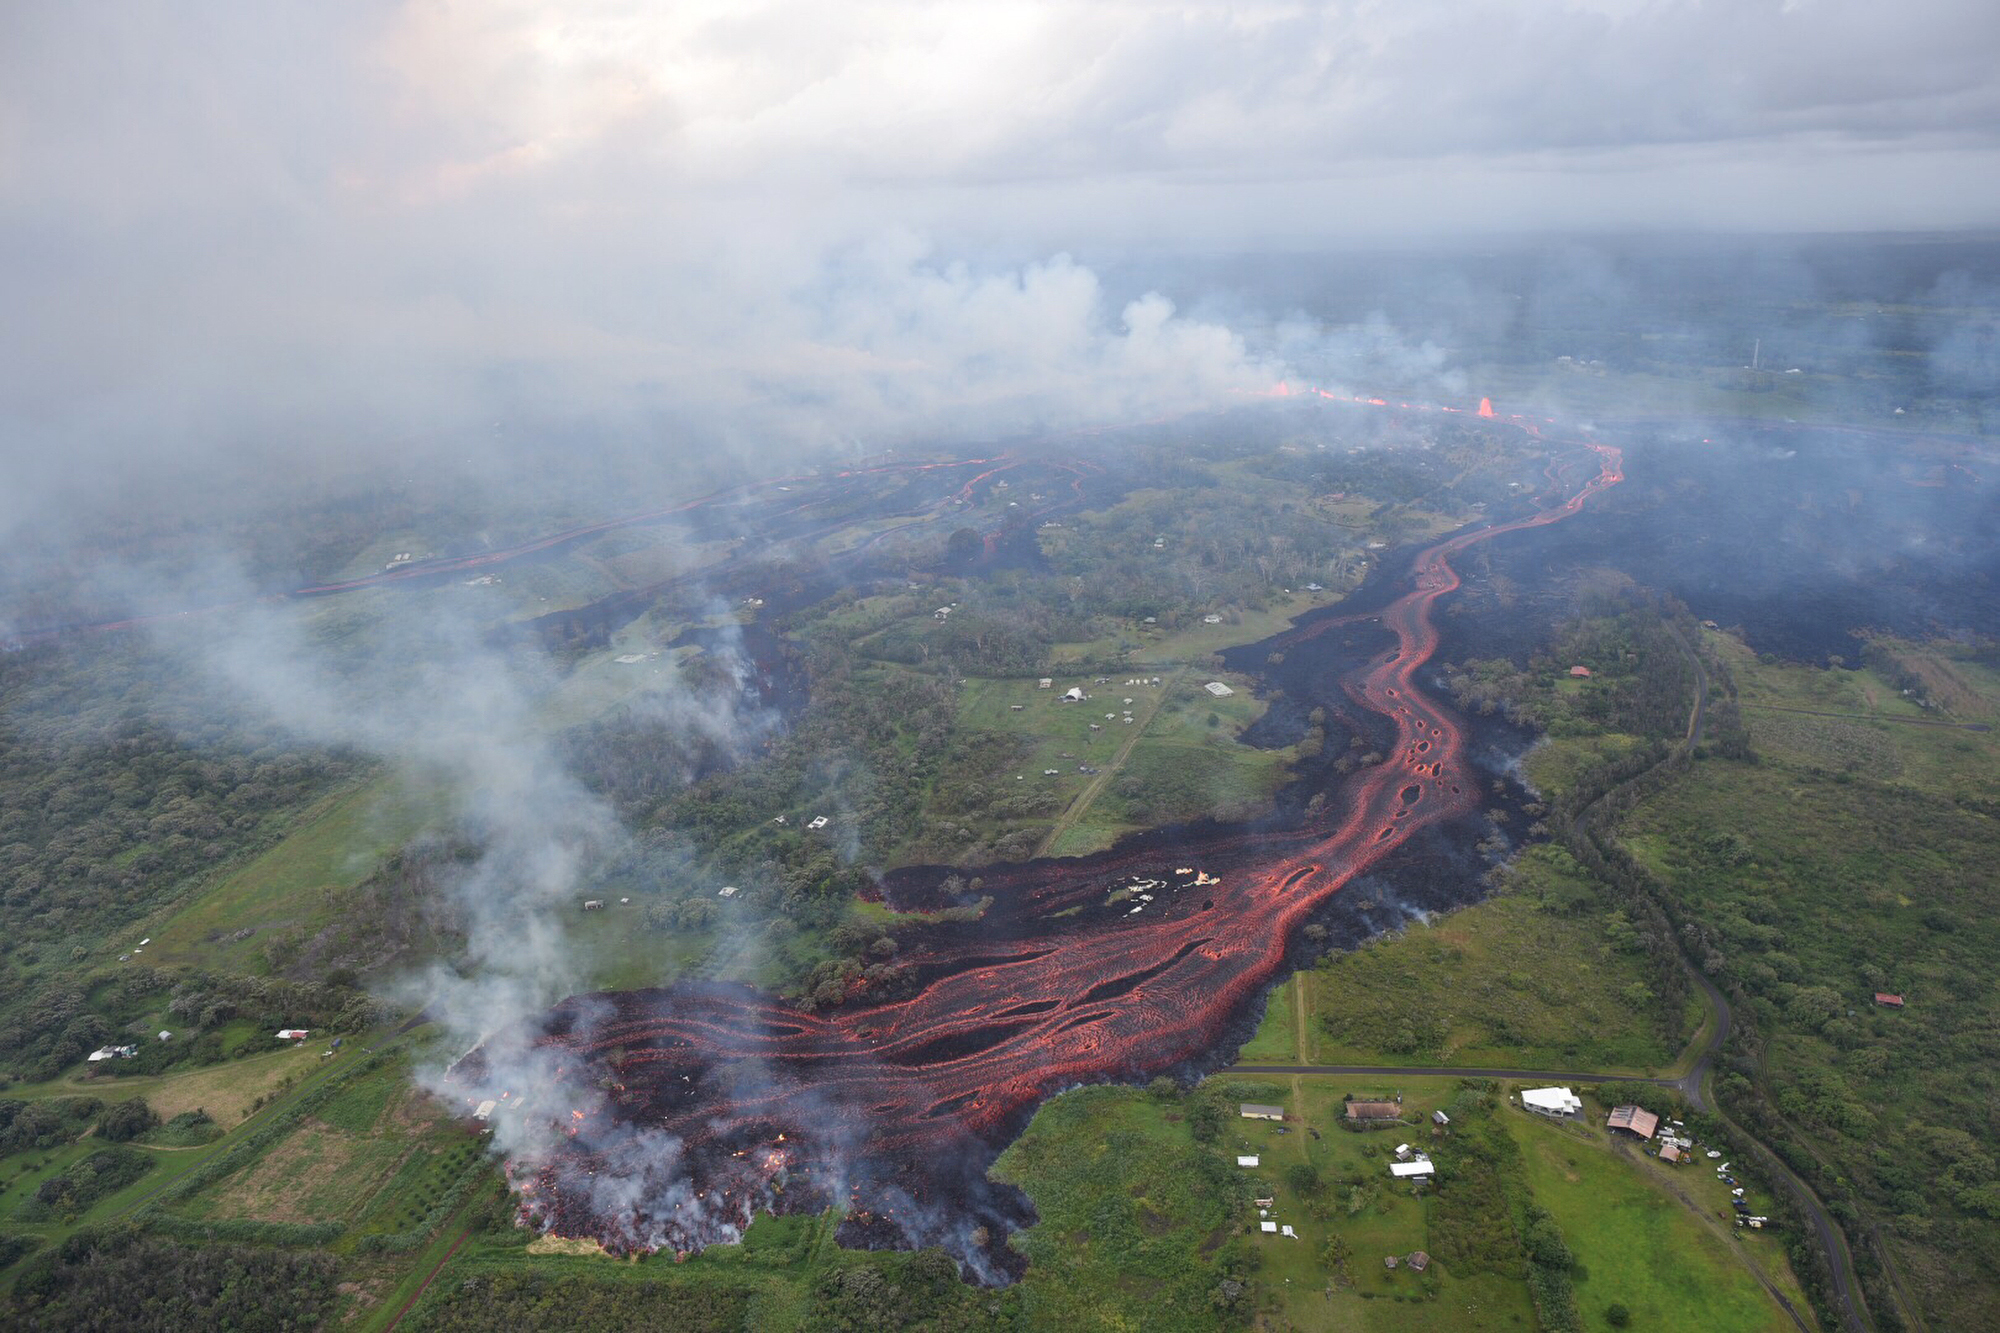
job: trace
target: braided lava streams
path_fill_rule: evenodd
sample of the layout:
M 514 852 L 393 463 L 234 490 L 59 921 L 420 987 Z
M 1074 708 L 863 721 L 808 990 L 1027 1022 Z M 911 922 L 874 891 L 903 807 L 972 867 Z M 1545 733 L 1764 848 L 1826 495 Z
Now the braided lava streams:
M 1271 643 L 1281 649 L 1343 624 L 1377 620 L 1394 642 L 1341 682 L 1353 704 L 1385 719 L 1396 735 L 1388 761 L 1357 773 L 1304 828 L 1220 837 L 1192 852 L 1130 851 L 1084 860 L 996 867 L 983 872 L 992 904 L 978 923 L 927 927 L 901 956 L 921 985 L 910 999 L 812 1014 L 744 986 L 704 983 L 564 1000 L 527 1038 L 526 1065 L 502 1059 L 497 1039 L 459 1064 L 453 1079 L 489 1098 L 537 1081 L 541 1090 L 514 1097 L 525 1121 L 562 1123 L 564 1135 L 514 1152 L 511 1165 L 528 1221 L 563 1235 L 596 1238 L 615 1250 L 686 1250 L 735 1239 L 755 1209 L 848 1208 L 843 1238 L 865 1244 L 942 1244 L 990 1282 L 1020 1262 L 998 1240 L 1032 1216 L 1021 1196 L 984 1179 L 993 1157 L 1046 1097 L 1080 1083 L 1145 1079 L 1204 1058 L 1283 967 L 1287 943 L 1317 905 L 1428 825 L 1474 813 L 1481 797 L 1459 722 L 1418 687 L 1415 677 L 1437 648 L 1432 606 L 1460 584 L 1449 558 L 1478 541 L 1574 515 L 1589 497 L 1621 480 L 1619 451 L 1593 443 L 1601 470 L 1566 499 L 1523 520 L 1461 533 L 1416 554 L 1411 587 L 1377 611 L 1310 621 Z

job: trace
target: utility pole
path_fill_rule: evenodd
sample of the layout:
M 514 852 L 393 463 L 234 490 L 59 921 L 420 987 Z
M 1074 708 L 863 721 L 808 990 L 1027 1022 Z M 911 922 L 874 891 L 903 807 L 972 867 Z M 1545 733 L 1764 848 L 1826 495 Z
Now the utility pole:
M 1761 337 L 1753 341 L 1753 360 L 1751 368 L 1755 371 L 1760 369 Z

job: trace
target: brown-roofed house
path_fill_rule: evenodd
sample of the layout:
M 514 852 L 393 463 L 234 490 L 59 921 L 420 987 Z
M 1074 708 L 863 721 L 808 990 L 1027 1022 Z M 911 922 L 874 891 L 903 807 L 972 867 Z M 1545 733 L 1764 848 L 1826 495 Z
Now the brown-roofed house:
M 1625 1131 L 1645 1140 L 1650 1140 L 1657 1130 L 1658 1116 L 1635 1105 L 1628 1105 L 1614 1108 L 1607 1119 L 1607 1129 Z
M 1669 1144 L 1661 1149 L 1659 1156 L 1661 1160 L 1671 1163 L 1676 1163 L 1682 1160 L 1683 1155 L 1677 1146 Z
M 1408 1255 L 1405 1260 L 1406 1265 L 1411 1271 L 1423 1272 L 1430 1262 L 1430 1257 L 1426 1252 L 1419 1250 Z
M 1590 668 L 1580 665 L 1574 665 L 1569 670 L 1569 677 L 1582 679 L 1591 678 L 1593 674 Z
M 1400 1118 L 1401 1106 L 1395 1102 L 1377 1101 L 1348 1101 L 1345 1107 L 1345 1117 L 1350 1121 L 1364 1122 L 1371 1121 L 1392 1121 Z
M 1901 995 L 1877 992 L 1874 996 L 1874 1001 L 1878 1006 L 1898 1008 L 1904 1007 L 1904 1000 Z

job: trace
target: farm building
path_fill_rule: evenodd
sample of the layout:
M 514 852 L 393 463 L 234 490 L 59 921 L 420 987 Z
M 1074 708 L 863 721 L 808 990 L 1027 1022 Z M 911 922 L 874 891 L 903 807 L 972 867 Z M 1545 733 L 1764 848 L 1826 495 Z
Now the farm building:
M 1523 1106 L 1527 1109 L 1547 1116 L 1560 1117 L 1576 1115 L 1582 1111 L 1582 1100 L 1568 1088 L 1558 1087 L 1523 1090 L 1520 1095 Z
M 1072 687 L 1061 696 L 1061 702 L 1080 702 L 1085 700 L 1086 696 L 1080 687 Z
M 1613 1109 L 1607 1117 L 1607 1130 L 1627 1132 L 1643 1140 L 1651 1140 L 1657 1129 L 1659 1116 L 1634 1105 L 1624 1105 Z
M 275 1037 L 280 1040 L 296 1040 L 301 1041 L 307 1038 L 310 1030 L 291 1028 L 277 1030 Z
M 1203 688 L 1214 697 L 1220 698 L 1232 696 L 1234 691 L 1230 686 L 1218 681 L 1212 681 L 1205 684 Z
M 1350 1101 L 1345 1104 L 1344 1116 L 1348 1121 L 1359 1123 L 1376 1123 L 1397 1121 L 1400 1117 L 1401 1107 L 1399 1103 L 1391 1101 Z
M 1436 1172 L 1433 1163 L 1427 1159 L 1415 1161 L 1390 1163 L 1391 1175 L 1397 1178 L 1419 1178 L 1432 1176 Z
M 1284 1109 L 1280 1106 L 1260 1104 L 1246 1103 L 1239 1106 L 1240 1117 L 1274 1121 L 1283 1121 L 1285 1114 Z

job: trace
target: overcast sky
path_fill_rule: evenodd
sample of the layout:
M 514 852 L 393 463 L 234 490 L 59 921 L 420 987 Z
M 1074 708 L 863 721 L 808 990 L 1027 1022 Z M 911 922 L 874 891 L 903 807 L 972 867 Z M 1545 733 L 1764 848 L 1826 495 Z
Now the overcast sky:
M 1960 229 L 2000 223 L 2000 6 L 1985 0 L 1729 0 L 1725 3 L 1418 0 L 1332 4 L 458 3 L 24 3 L 0 9 L 0 458 L 10 473 L 0 523 L 92 470 L 234 452 L 247 456 L 461 437 L 497 418 L 676 414 L 725 442 L 860 440 L 932 425 L 954 406 L 1008 422 L 1127 411 L 1162 391 L 1194 400 L 1268 378 L 1269 359 L 1225 329 L 1155 303 L 1124 310 L 1063 256 L 1321 246 L 1415 234 L 1693 227 L 1720 230 Z

